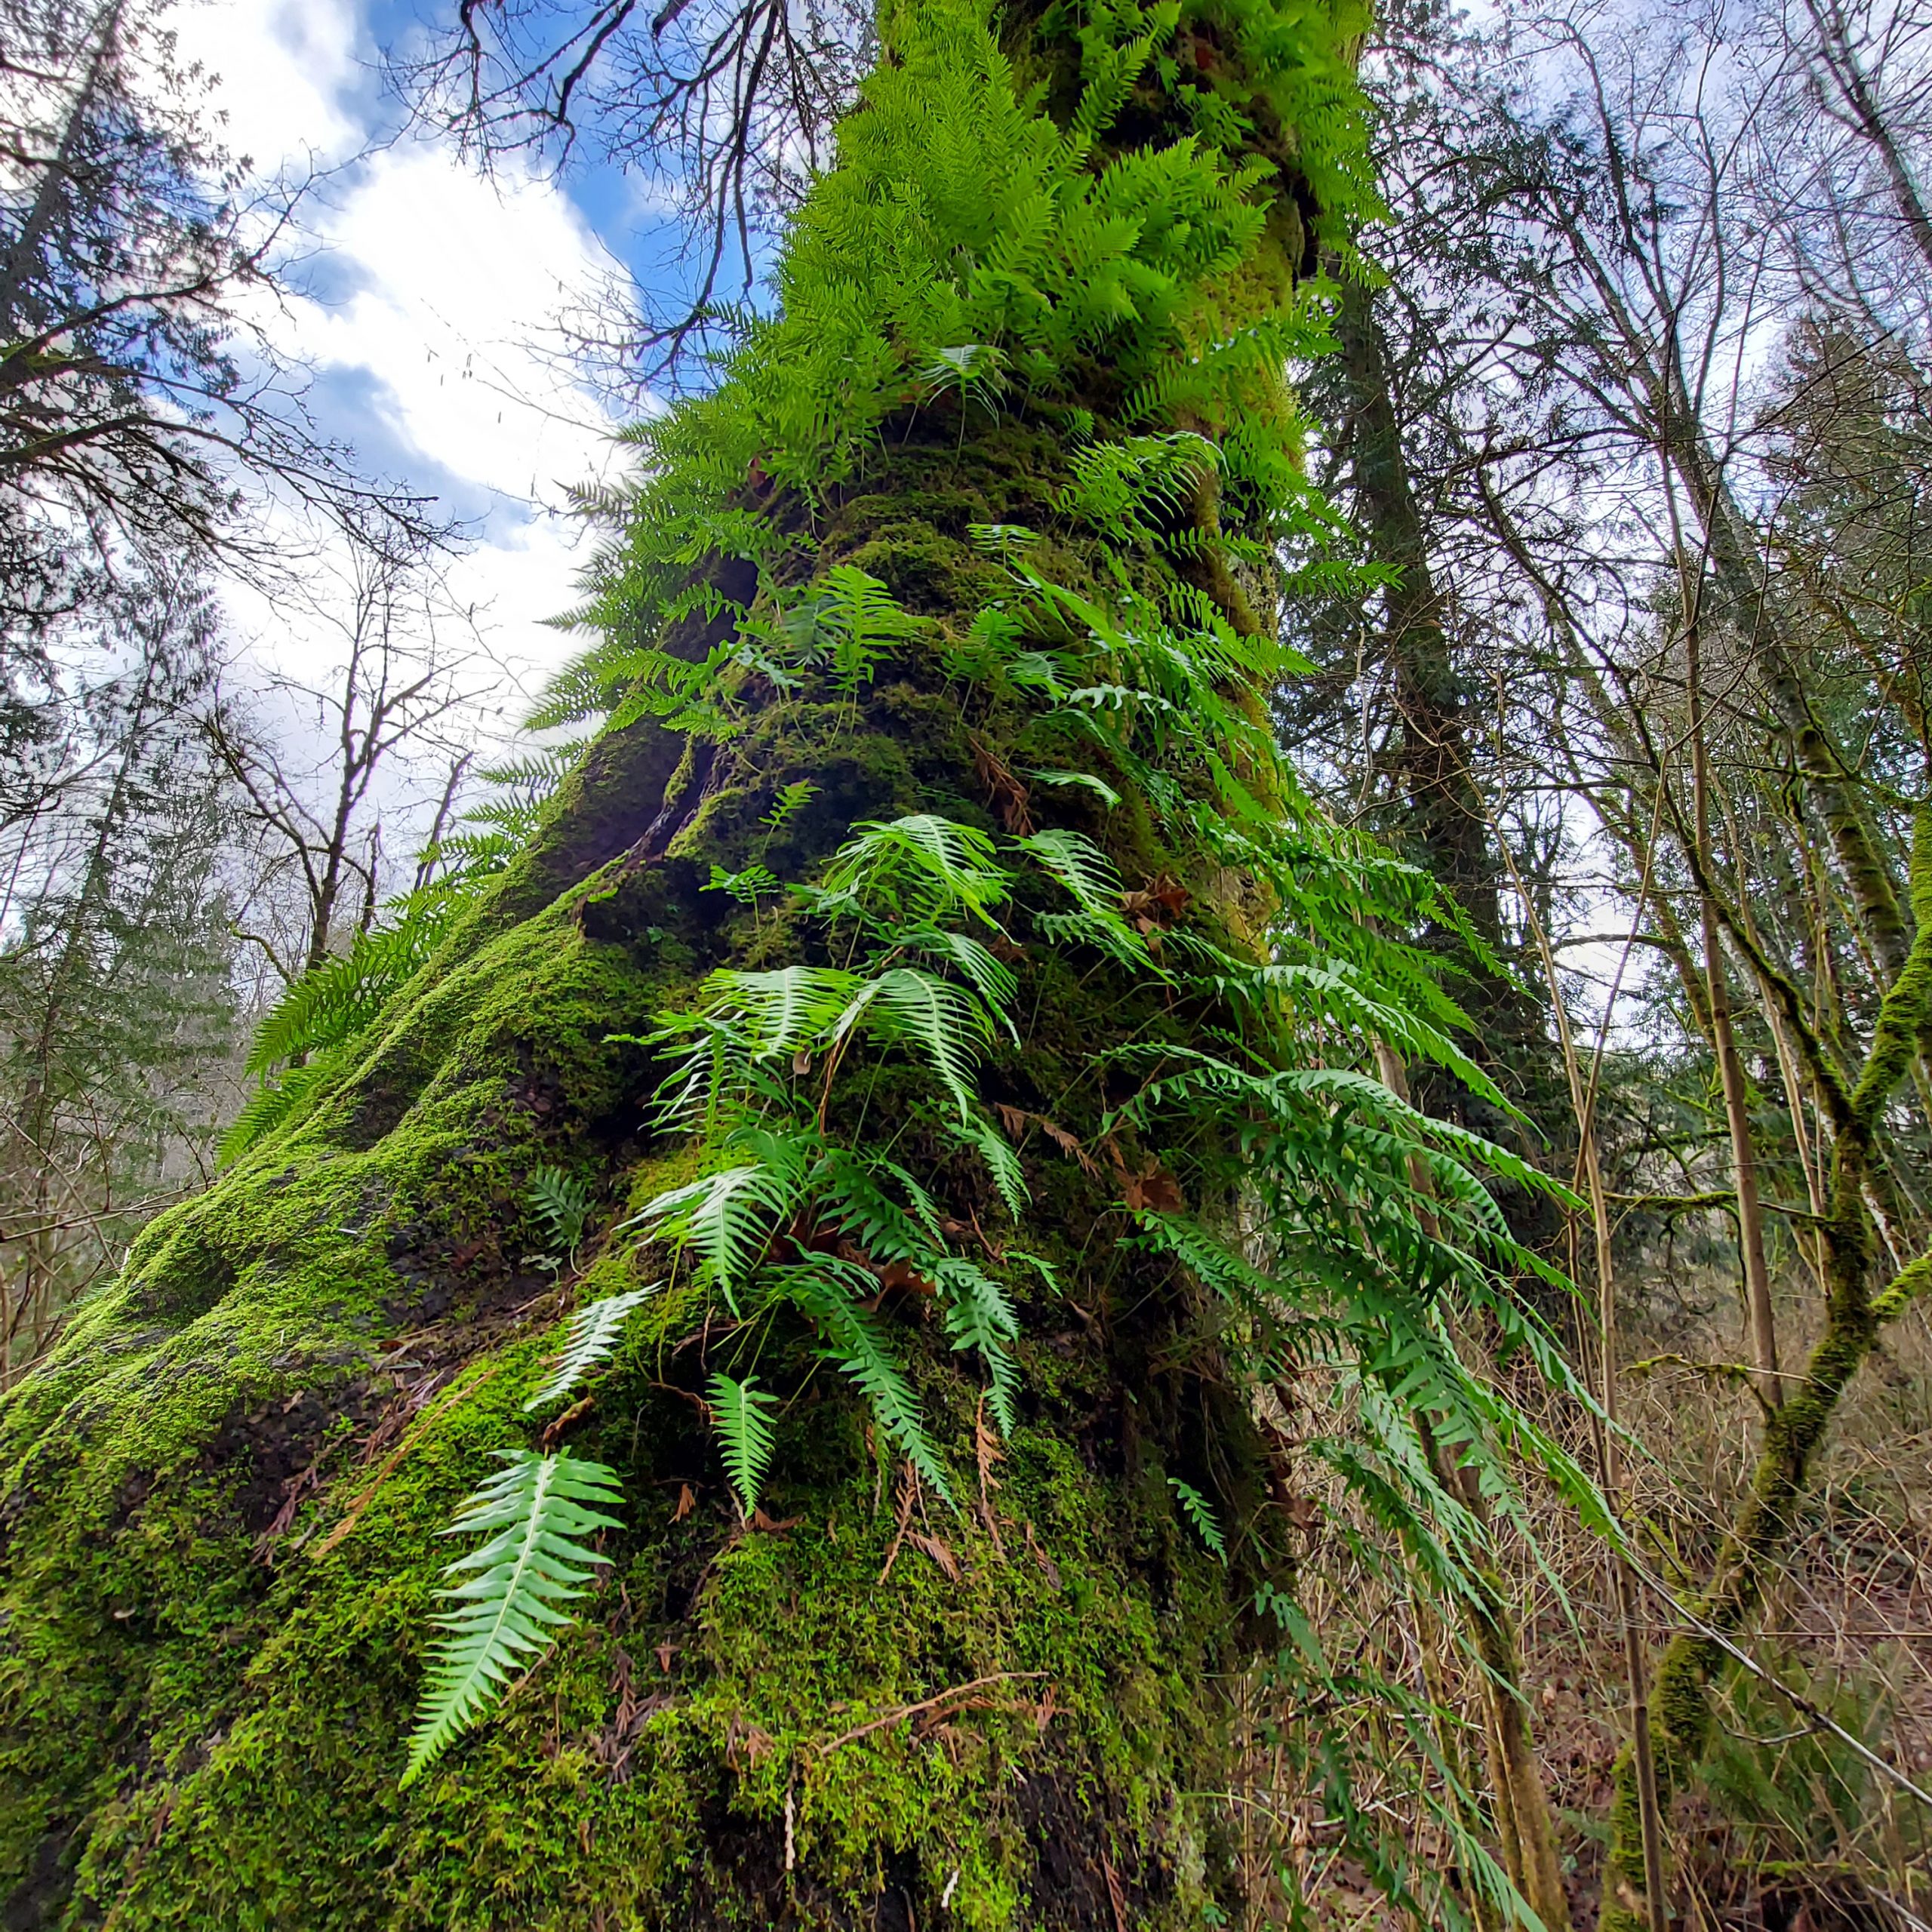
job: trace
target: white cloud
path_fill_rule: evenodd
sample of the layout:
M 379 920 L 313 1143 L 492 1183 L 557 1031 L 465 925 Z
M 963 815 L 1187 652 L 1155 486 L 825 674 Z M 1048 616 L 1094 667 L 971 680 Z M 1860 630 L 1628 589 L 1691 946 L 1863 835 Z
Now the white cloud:
M 366 371 L 377 379 L 398 411 L 395 426 L 429 463 L 474 485 L 515 500 L 555 500 L 560 486 L 589 475 L 607 460 L 610 429 L 588 395 L 533 347 L 572 288 L 587 281 L 601 264 L 597 241 L 565 198 L 543 183 L 484 180 L 439 149 L 415 146 L 378 154 L 326 226 L 331 243 L 366 279 L 340 306 L 304 305 L 299 346 L 318 368 Z
M 596 235 L 559 189 L 508 167 L 488 182 L 446 147 L 405 142 L 378 151 L 325 183 L 307 217 L 320 253 L 315 283 L 349 291 L 337 301 L 297 298 L 273 318 L 274 332 L 336 392 L 361 398 L 355 417 L 323 420 L 329 433 L 390 453 L 419 486 L 446 490 L 466 513 L 482 506 L 481 543 L 456 565 L 451 588 L 460 601 L 485 607 L 481 623 L 491 651 L 520 684 L 531 686 L 574 648 L 540 620 L 574 601 L 574 526 L 537 509 L 559 503 L 566 485 L 605 472 L 614 458 L 598 404 L 538 347 L 571 292 L 595 280 L 607 264 Z M 229 144 L 265 171 L 340 166 L 369 138 L 365 117 L 381 109 L 369 70 L 375 52 L 353 0 L 209 0 L 177 16 L 183 53 L 216 74 Z M 258 606 L 242 622 L 284 663 L 305 646 Z

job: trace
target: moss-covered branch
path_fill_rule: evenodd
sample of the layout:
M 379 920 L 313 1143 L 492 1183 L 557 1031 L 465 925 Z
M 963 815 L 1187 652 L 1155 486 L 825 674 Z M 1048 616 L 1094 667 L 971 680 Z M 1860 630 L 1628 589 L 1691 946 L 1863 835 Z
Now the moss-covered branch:
M 1884 1106 L 1906 1072 L 1932 1002 L 1932 810 L 1921 808 L 1915 826 L 1911 885 L 1917 931 L 1903 966 L 1884 998 L 1865 1063 L 1854 1084 L 1840 1091 L 1827 1204 L 1821 1227 L 1826 1294 L 1825 1329 L 1780 1407 L 1769 1414 L 1747 1494 L 1722 1543 L 1709 1577 L 1692 1606 L 1701 1627 L 1678 1632 L 1666 1647 L 1653 1675 L 1660 1795 L 1665 1804 L 1694 1770 L 1707 1747 L 1714 1721 L 1709 1694 L 1727 1664 L 1727 1654 L 1718 1636 L 1736 1639 L 1746 1632 L 1792 1544 L 1815 1459 L 1842 1395 L 1875 1345 L 1882 1322 L 1894 1318 L 1932 1278 L 1932 1255 L 1918 1258 L 1876 1297 L 1869 1288 L 1875 1248 L 1866 1198 Z M 1612 1846 L 1606 1870 L 1605 1925 L 1629 1932 L 1646 1920 L 1635 1768 L 1627 1750 L 1617 1765 Z

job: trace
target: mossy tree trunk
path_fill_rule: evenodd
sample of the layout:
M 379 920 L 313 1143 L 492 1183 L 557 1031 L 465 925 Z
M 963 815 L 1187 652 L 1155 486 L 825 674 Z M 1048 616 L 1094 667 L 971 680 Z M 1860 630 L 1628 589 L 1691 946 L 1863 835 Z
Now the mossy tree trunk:
M 973 528 L 1026 525 L 1040 570 L 1103 596 L 1114 565 L 1064 505 L 1075 437 L 1128 418 L 1121 365 L 1102 334 L 1066 365 L 1051 408 L 900 376 L 850 458 L 813 481 L 782 463 L 783 425 L 710 506 L 717 527 L 758 527 L 763 558 L 693 555 L 689 579 L 714 592 L 658 635 L 672 657 L 700 661 L 752 611 L 851 567 L 872 577 L 915 622 L 864 680 L 836 691 L 741 681 L 735 728 L 706 737 L 638 717 L 598 740 L 533 844 L 284 1126 L 201 1198 L 162 1217 L 0 1416 L 0 1893 L 9 1926 L 413 1927 L 1195 1925 L 1211 1900 L 1233 1911 L 1220 1684 L 1251 1651 L 1243 1605 L 1279 1562 L 1266 1458 L 1202 1294 L 1170 1260 L 1127 1241 L 1122 1196 L 1170 1183 L 1124 1131 L 1106 1158 L 1064 1158 L 1055 1137 L 1094 1137 L 1112 1092 L 1094 1056 L 1112 1041 L 1187 1037 L 1201 1016 L 1105 958 L 1027 948 L 1026 1038 L 983 1069 L 984 1097 L 1035 1124 L 1020 1148 L 1035 1198 L 1026 1237 L 1057 1268 L 1026 1303 L 1020 1426 L 995 1441 L 974 1380 L 915 1287 L 881 1280 L 879 1297 L 966 1506 L 955 1515 L 910 1478 L 804 1332 L 777 1334 L 763 1371 L 786 1401 L 764 1509 L 740 1520 L 703 1423 L 703 1390 L 730 1327 L 681 1275 L 645 1306 L 609 1376 L 547 1433 L 621 1471 L 629 1503 L 580 1623 L 419 1784 L 398 1786 L 450 1515 L 498 1450 L 533 1439 L 521 1407 L 572 1302 L 641 1284 L 666 1262 L 620 1231 L 626 1209 L 691 1172 L 692 1149 L 652 1126 L 653 1056 L 629 1043 L 719 966 L 783 964 L 817 944 L 787 907 L 706 890 L 713 866 L 804 878 L 860 823 L 924 812 L 1010 834 L 1044 820 L 1089 834 L 1133 890 L 1180 880 L 1151 911 L 1228 949 L 1252 948 L 1253 886 L 1180 845 L 1118 771 L 1118 808 L 1026 782 L 1075 749 L 1020 703 L 961 687 L 953 654 L 1013 580 Z M 894 60 L 934 78 L 933 151 L 1002 112 L 1064 125 L 1091 91 L 1095 63 L 1143 36 L 1091 163 L 1158 150 L 1181 171 L 1250 168 L 1229 205 L 1252 211 L 1164 326 L 1171 365 L 1279 316 L 1312 249 L 1320 129 L 1284 122 L 1284 101 L 1347 106 L 1281 75 L 1343 66 L 1343 27 L 1254 6 L 1193 6 L 946 25 L 887 29 Z M 1217 546 L 1239 501 L 1204 484 L 1171 514 L 1183 542 L 1124 566 L 1155 589 L 1190 586 L 1244 632 L 1272 624 Z M 1004 1258 L 994 1193 L 886 1075 L 869 1096 L 963 1241 Z M 546 1164 L 591 1183 L 601 1207 L 577 1266 L 555 1281 L 538 1266 L 526 1184 Z M 1239 409 L 1174 411 L 1167 421 L 1220 440 L 1293 434 L 1278 374 L 1246 376 Z M 1223 1568 L 1177 1512 L 1171 1477 L 1212 1498 L 1235 1546 Z M 875 257 L 844 262 L 830 221 L 814 244 L 853 305 L 879 300 Z M 764 821 L 784 787 L 817 788 L 777 833 Z M 995 42 L 1037 99 L 1007 88 Z M 729 381 L 756 389 L 757 346 Z

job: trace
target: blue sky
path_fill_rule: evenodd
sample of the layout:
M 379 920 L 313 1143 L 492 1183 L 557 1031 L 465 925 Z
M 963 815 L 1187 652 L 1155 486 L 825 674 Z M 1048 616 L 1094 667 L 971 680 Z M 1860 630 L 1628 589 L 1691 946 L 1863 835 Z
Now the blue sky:
M 487 648 L 519 687 L 528 690 L 573 648 L 542 621 L 572 603 L 581 533 L 563 509 L 568 486 L 608 471 L 615 421 L 543 343 L 560 307 L 622 260 L 645 272 L 665 238 L 646 184 L 609 168 L 581 170 L 563 183 L 513 162 L 488 181 L 444 143 L 396 140 L 346 166 L 398 119 L 374 72 L 378 47 L 412 26 L 418 8 L 407 0 L 183 0 L 175 17 L 183 52 L 216 74 L 229 146 L 264 169 L 335 170 L 309 203 L 309 247 L 291 299 L 266 321 L 278 340 L 314 371 L 313 410 L 323 429 L 357 447 L 367 466 L 435 494 L 476 527 L 478 541 L 456 568 L 455 590 L 479 608 Z M 252 607 L 242 598 L 236 620 L 272 660 L 298 663 L 312 646 L 285 611 Z

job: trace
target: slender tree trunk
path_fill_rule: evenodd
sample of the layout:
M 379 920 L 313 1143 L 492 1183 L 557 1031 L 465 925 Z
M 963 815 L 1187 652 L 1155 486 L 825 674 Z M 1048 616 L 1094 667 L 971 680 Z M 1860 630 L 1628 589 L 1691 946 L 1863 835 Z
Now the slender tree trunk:
M 1718 1067 L 1732 1155 L 1748 1330 L 1759 1395 L 1768 1409 L 1781 1400 L 1775 1320 L 1764 1243 L 1748 1090 L 1732 1020 L 1727 974 L 1715 900 L 1710 890 L 1700 894 L 1710 1034 Z M 1707 880 L 1712 875 L 1708 758 L 1702 674 L 1701 627 L 1694 595 L 1685 599 L 1689 729 L 1693 797 L 1693 832 L 1700 872 Z
M 1865 1060 L 1854 1081 L 1843 1077 L 1806 1025 L 1800 991 L 1760 954 L 1752 961 L 1779 999 L 1832 1116 L 1834 1139 L 1822 1248 L 1825 1276 L 1825 1327 L 1778 1409 L 1769 1416 L 1746 1497 L 1727 1529 L 1708 1580 L 1690 1604 L 1702 1627 L 1680 1631 L 1664 1649 L 1652 1680 L 1658 1724 L 1656 1779 L 1663 1804 L 1684 1785 L 1709 1746 L 1714 1722 L 1709 1698 L 1727 1663 L 1720 1638 L 1745 1637 L 1793 1545 L 1812 1468 L 1838 1404 L 1884 1328 L 1932 1285 L 1932 1254 L 1920 1254 L 1875 1294 L 1871 1280 L 1876 1258 L 1869 1199 L 1884 1110 L 1908 1069 L 1932 1008 L 1932 812 L 1921 807 L 1914 840 L 1911 882 L 1916 934 L 1903 968 L 1885 995 Z M 1643 1916 L 1645 1862 L 1634 1832 L 1639 1767 L 1628 1752 L 1619 1762 L 1602 1921 L 1608 1932 L 1628 1932 Z M 1747 947 L 1749 938 L 1734 927 L 1730 937 Z
M 30 1362 L 39 1352 L 57 1310 L 60 1241 L 52 1225 L 60 1217 L 54 1205 L 60 1177 L 59 1121 L 63 1097 L 57 1060 L 69 1028 L 78 980 L 88 969 L 90 949 L 101 943 L 98 922 L 109 890 L 115 842 L 126 826 L 133 773 L 143 749 L 160 664 L 152 654 L 143 664 L 134 701 L 122 726 L 122 743 L 106 796 L 103 801 L 45 987 L 26 1057 L 32 1069 L 23 1089 L 17 1131 L 27 1156 L 37 1164 L 26 1212 L 35 1232 L 18 1277 L 18 1300 L 11 1309 L 0 1303 L 8 1340 L 6 1367 L 0 1371 L 0 1391 L 9 1386 L 20 1358 Z M 72 1206 L 83 1211 L 91 1204 L 75 1195 Z M 27 1346 L 17 1350 L 14 1343 L 23 1332 Z
M 117 54 L 124 0 L 109 0 L 99 13 L 85 71 L 65 118 L 55 152 L 42 167 L 32 204 L 0 270 L 0 355 L 9 338 L 18 333 L 33 333 L 26 309 L 26 294 L 36 257 L 64 198 L 75 192 L 75 166 L 101 85 Z

